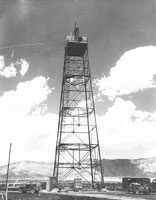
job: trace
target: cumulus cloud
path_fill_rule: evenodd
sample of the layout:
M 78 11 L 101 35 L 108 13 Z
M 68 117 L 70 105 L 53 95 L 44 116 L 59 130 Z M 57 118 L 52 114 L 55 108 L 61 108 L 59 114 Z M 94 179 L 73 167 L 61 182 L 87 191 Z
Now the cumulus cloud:
M 126 150 L 129 149 L 132 151 L 137 146 L 144 146 L 150 145 L 151 149 L 152 149 L 154 145 L 152 144 L 156 142 L 155 132 L 156 128 L 156 123 L 154 114 L 146 112 L 136 110 L 136 106 L 130 101 L 126 101 L 120 98 L 116 98 L 113 106 L 109 108 L 107 113 L 103 116 L 99 116 L 97 117 L 98 127 L 99 131 L 100 143 L 102 143 L 102 149 L 106 148 L 104 147 L 110 148 Z M 137 152 L 134 156 L 138 156 Z M 146 154 L 145 154 L 141 156 L 146 156 Z M 151 120 L 146 120 L 149 118 Z
M 7 163 L 8 146 L 11 141 L 13 143 L 12 154 L 12 161 L 27 159 L 36 160 L 51 161 L 55 146 L 58 115 L 51 113 L 47 113 L 42 116 L 42 107 L 47 99 L 48 95 L 53 91 L 48 86 L 48 79 L 42 77 L 37 77 L 29 81 L 19 83 L 16 90 L 12 90 L 4 93 L 0 98 L 0 117 L 1 125 L 0 129 L 1 133 L 0 152 L 2 151 L 0 165 Z M 35 105 L 34 115 L 29 114 Z M 43 106 L 43 109 L 46 110 L 46 106 Z
M 21 76 L 24 76 L 27 72 L 29 68 L 29 64 L 25 59 L 21 59 L 18 64 L 22 65 L 21 66 L 21 68 L 20 72 Z
M 152 46 L 147 46 L 134 49 L 124 53 L 116 64 L 115 67 L 111 68 L 109 77 L 104 76 L 101 78 L 95 80 L 95 83 L 98 88 L 99 94 L 95 97 L 96 101 L 101 100 L 102 94 L 108 97 L 113 103 L 104 116 L 99 116 L 97 117 L 99 132 L 100 141 L 102 141 L 102 146 L 109 149 L 113 148 L 122 150 L 131 151 L 138 146 L 145 150 L 139 156 L 139 150 L 134 156 L 138 156 L 147 157 L 154 156 L 155 151 L 155 147 L 154 143 L 156 143 L 155 133 L 156 127 L 156 111 L 151 113 L 149 112 L 145 112 L 136 108 L 135 104 L 130 101 L 131 100 L 126 101 L 121 98 L 122 95 L 127 95 L 150 88 L 155 88 L 156 86 L 155 77 L 156 73 L 156 69 L 155 65 L 156 61 L 156 47 Z
M 156 87 L 156 84 L 154 80 L 154 75 L 156 75 L 156 69 L 155 65 L 156 61 L 156 47 L 152 46 L 148 46 L 146 47 L 142 47 L 134 49 L 124 53 L 121 57 L 117 62 L 115 66 L 116 67 L 111 68 L 110 72 L 110 76 L 106 77 L 106 75 L 99 79 L 96 79 L 96 85 L 98 86 L 100 94 L 103 94 L 110 97 L 110 98 L 114 98 L 115 96 L 133 93 L 142 90 L 146 88 L 151 88 Z
M 2 76 L 8 78 L 12 77 L 16 77 L 17 73 L 20 73 L 22 77 L 23 76 L 27 73 L 27 72 L 29 68 L 29 64 L 26 60 L 21 58 L 22 59 L 15 61 L 17 62 L 12 62 L 8 65 L 6 65 L 5 60 L 6 62 L 5 57 L 4 55 L 0 55 L 0 76 Z M 20 70 L 17 69 L 20 68 Z
M 0 99 L 0 105 L 2 109 L 8 110 L 8 108 L 13 112 L 18 112 L 26 114 L 28 114 L 32 108 L 38 105 L 47 99 L 48 95 L 51 91 L 51 89 L 47 86 L 47 82 L 48 80 L 41 76 L 39 77 L 32 79 L 34 80 L 24 82 L 20 82 L 17 87 L 16 90 L 8 91 L 10 92 L 5 92 L 1 98 Z
M 9 66 L 5 66 L 5 57 L 4 56 L 0 56 L 0 75 L 8 78 L 11 77 L 15 77 L 17 73 L 17 71 L 13 64 L 11 63 Z

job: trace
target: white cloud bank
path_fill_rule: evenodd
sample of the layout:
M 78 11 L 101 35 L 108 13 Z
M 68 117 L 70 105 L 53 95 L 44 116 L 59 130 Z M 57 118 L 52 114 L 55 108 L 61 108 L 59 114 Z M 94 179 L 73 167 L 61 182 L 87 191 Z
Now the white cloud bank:
M 0 117 L 1 125 L 0 130 L 1 134 L 0 147 L 0 155 L 1 159 L 0 161 L 0 165 L 7 163 L 9 143 L 12 142 L 12 151 L 11 162 L 21 160 L 31 160 L 48 161 L 52 161 L 55 144 L 57 125 L 58 118 L 56 114 L 48 113 L 42 115 L 42 107 L 45 111 L 46 107 L 40 105 L 46 101 L 48 96 L 52 91 L 48 86 L 48 79 L 41 77 L 37 77 L 33 79 L 34 80 L 19 83 L 16 89 L 5 93 L 0 98 Z M 32 109 L 33 107 L 35 115 L 30 115 L 28 114 Z
M 155 157 L 156 153 L 155 149 L 156 139 L 155 135 L 156 125 L 156 111 L 153 113 L 145 112 L 136 110 L 136 106 L 130 101 L 125 101 L 120 98 L 116 98 L 113 106 L 109 108 L 108 112 L 103 116 L 98 116 L 97 118 L 99 134 L 100 142 L 102 151 L 107 158 L 106 152 L 104 152 L 104 148 L 110 148 L 116 149 L 114 153 L 114 157 L 116 157 L 116 151 L 119 150 L 126 151 L 130 150 L 130 155 L 133 151 L 133 158 L 138 158 L 139 156 L 144 157 Z M 140 152 L 139 149 L 136 153 L 136 148 L 140 146 L 145 150 L 145 152 Z M 129 156 L 127 154 L 127 159 Z M 122 158 L 122 155 L 119 156 Z
M 152 88 L 156 87 L 155 77 L 156 73 L 156 47 L 152 46 L 147 46 L 134 49 L 124 53 L 116 64 L 115 67 L 111 68 L 109 77 L 102 76 L 104 77 L 95 80 L 96 86 L 98 87 L 99 93 L 96 97 L 96 101 L 101 100 L 101 94 L 107 96 L 109 99 L 114 101 L 114 104 L 108 109 L 107 113 L 103 116 L 97 116 L 100 141 L 100 143 L 104 153 L 104 157 L 108 155 L 104 151 L 104 149 L 115 149 L 114 158 L 116 155 L 116 151 L 124 152 L 124 149 L 127 153 L 128 158 L 128 150 L 131 156 L 138 158 L 139 157 L 156 157 L 156 147 L 155 149 L 156 139 L 155 135 L 156 129 L 156 111 L 151 113 L 149 112 L 145 112 L 141 110 L 137 110 L 135 104 L 130 101 L 126 101 L 122 99 L 121 95 L 128 95 L 132 93 L 136 93 L 145 89 Z M 120 158 L 122 155 L 120 152 Z
M 36 78 L 35 78 L 31 81 L 21 82 L 19 83 L 16 90 L 8 91 L 10 92 L 6 92 L 2 95 L 4 96 L 0 98 L 0 105 L 2 109 L 6 112 L 6 110 L 9 110 L 10 113 L 10 111 L 13 113 L 19 113 L 28 114 L 31 110 L 33 107 L 37 106 L 45 100 L 47 99 L 48 95 L 51 91 L 47 85 L 47 79 L 46 79 L 43 77 L 38 77 Z
M 5 61 L 5 57 L 4 55 L 0 55 L 0 76 L 2 76 L 8 78 L 12 77 L 16 77 L 17 73 L 20 73 L 21 76 L 24 76 L 27 72 L 29 68 L 29 64 L 26 60 L 21 58 L 21 59 L 13 63 L 12 61 L 9 65 L 6 66 Z M 18 70 L 18 67 L 20 67 L 20 70 Z
M 102 78 L 98 79 L 95 81 L 97 86 L 98 86 L 100 94 L 106 95 L 107 96 L 111 98 L 114 98 L 115 96 L 133 93 L 146 88 L 151 88 L 156 87 L 156 84 L 154 80 L 154 75 L 156 75 L 156 47 L 152 46 L 148 46 L 146 47 L 142 47 L 131 50 L 123 54 L 119 60 L 116 64 L 115 67 L 111 68 L 110 74 L 111 75 L 107 77 L 103 76 Z

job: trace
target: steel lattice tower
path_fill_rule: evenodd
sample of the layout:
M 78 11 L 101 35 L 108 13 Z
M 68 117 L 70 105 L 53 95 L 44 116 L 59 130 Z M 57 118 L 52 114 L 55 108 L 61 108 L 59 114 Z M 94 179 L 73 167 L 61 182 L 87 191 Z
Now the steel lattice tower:
M 93 92 L 92 88 L 91 77 L 88 54 L 88 41 L 86 37 L 82 37 L 79 32 L 79 28 L 75 26 L 73 33 L 69 36 L 67 36 L 65 47 L 63 75 L 61 95 L 60 102 L 59 117 L 57 137 L 56 146 L 54 166 L 53 176 L 57 177 L 58 184 L 66 180 L 70 180 L 78 177 L 90 184 L 93 189 L 94 182 L 103 182 L 103 173 L 101 161 L 100 149 L 98 136 L 94 102 L 93 97 Z

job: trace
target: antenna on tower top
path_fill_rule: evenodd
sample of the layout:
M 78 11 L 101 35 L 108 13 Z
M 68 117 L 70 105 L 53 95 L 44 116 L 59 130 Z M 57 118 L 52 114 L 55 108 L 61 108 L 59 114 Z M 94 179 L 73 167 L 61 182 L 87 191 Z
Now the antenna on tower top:
M 75 21 L 74 34 L 73 32 L 74 38 L 74 40 L 77 41 L 79 40 L 79 29 L 80 28 L 76 27 L 76 23 Z

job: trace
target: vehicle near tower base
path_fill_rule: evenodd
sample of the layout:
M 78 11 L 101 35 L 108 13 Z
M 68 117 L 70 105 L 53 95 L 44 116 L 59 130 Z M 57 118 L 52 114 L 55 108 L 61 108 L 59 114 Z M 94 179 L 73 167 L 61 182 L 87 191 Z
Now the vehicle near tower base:
M 156 179 L 153 179 L 151 183 L 150 184 L 150 192 L 156 192 Z
M 40 184 L 35 182 L 29 182 L 25 184 L 24 184 L 19 187 L 19 193 L 29 193 L 34 194 L 35 193 L 39 193 L 39 192 L 41 189 Z
M 135 194 L 139 194 L 138 195 L 142 193 L 145 194 L 149 194 L 151 191 L 151 187 L 150 178 L 124 178 L 122 179 L 123 189 L 124 189 L 128 192 L 127 193 L 131 192 Z
M 145 194 L 150 194 L 150 189 L 149 185 L 145 185 L 147 184 L 143 185 L 139 184 L 141 183 L 137 183 L 133 182 L 135 183 L 131 183 L 127 189 L 127 193 L 133 192 L 133 193 L 138 195 L 142 193 Z

